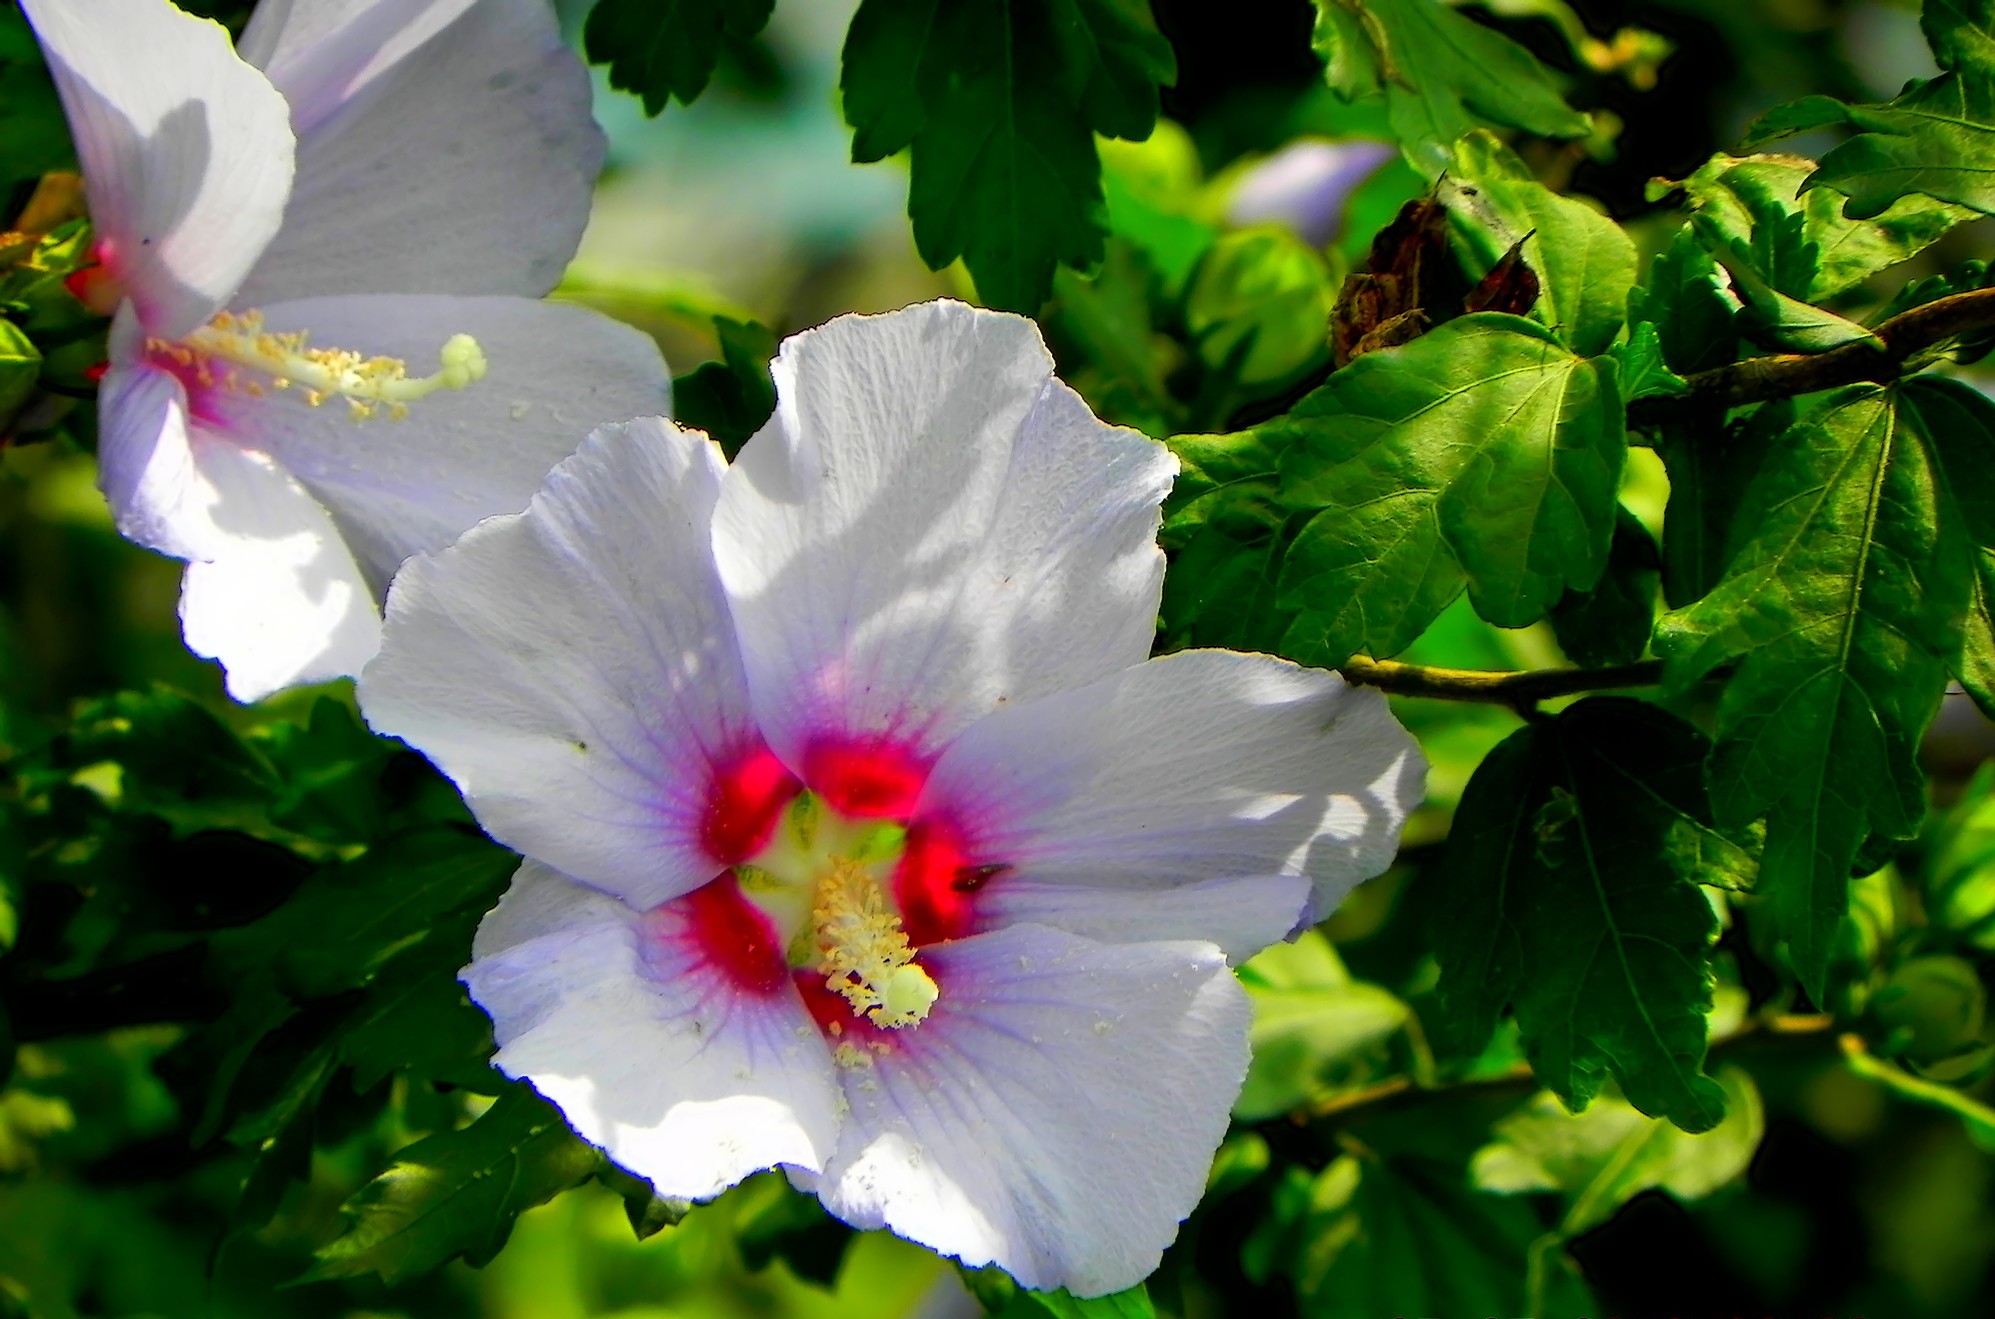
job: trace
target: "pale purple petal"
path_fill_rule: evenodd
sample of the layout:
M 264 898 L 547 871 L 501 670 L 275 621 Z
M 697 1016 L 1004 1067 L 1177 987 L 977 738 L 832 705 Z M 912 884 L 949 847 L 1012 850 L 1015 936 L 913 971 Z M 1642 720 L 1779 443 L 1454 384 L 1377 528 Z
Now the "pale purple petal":
M 163 0 L 28 0 L 23 6 L 35 28 L 64 104 L 86 181 L 99 258 L 135 305 L 148 333 L 176 339 L 206 320 L 231 297 L 278 230 L 292 181 L 293 143 L 285 102 L 260 73 L 237 57 L 220 25 L 192 17 Z
M 425 751 L 459 786 L 486 829 L 506 844 L 645 908 L 704 883 L 722 869 L 701 842 L 716 767 L 754 742 L 744 677 L 706 538 L 723 466 L 716 448 L 657 419 L 602 429 L 557 468 L 524 514 L 486 521 L 439 554 L 414 559 L 403 569 L 390 596 L 382 652 L 362 678 L 359 697 L 370 724 Z
M 980 917 L 986 921 L 1024 920 L 1063 925 L 1061 886 L 1120 888 L 1130 898 L 1132 938 L 1157 937 L 1153 921 L 1134 910 L 1152 891 L 1224 877 L 1302 875 L 1311 880 L 1317 913 L 1326 915 L 1352 887 L 1391 863 L 1405 816 L 1420 799 L 1425 763 L 1378 693 L 1349 687 L 1337 675 L 1264 656 L 1222 651 L 1190 651 L 1153 659 L 1085 687 L 994 713 L 962 733 L 936 765 L 915 814 L 946 819 L 969 834 L 976 861 L 1010 866 L 979 895 Z M 1082 896 L 1089 932 L 1106 938 L 1098 896 Z M 1174 936 L 1214 937 L 1192 926 Z
M 918 753 L 933 752 L 965 724 L 989 710 L 1088 681 L 1143 658 L 1153 633 L 1163 567 L 1154 535 L 1175 462 L 1163 447 L 1133 432 L 1106 426 L 1058 380 L 1035 325 L 1023 318 L 938 301 L 872 317 L 846 317 L 786 341 L 774 366 L 779 408 L 731 468 L 715 521 L 716 553 L 742 635 L 757 712 L 775 748 L 793 761 L 810 738 L 888 734 Z
M 311 330 L 313 344 L 405 359 L 413 376 L 435 371 L 438 348 L 455 333 L 475 336 L 489 360 L 488 376 L 460 391 L 438 391 L 410 405 L 407 418 L 355 421 L 339 398 L 311 408 L 297 391 L 219 392 L 208 403 L 244 443 L 270 451 L 325 501 L 380 591 L 407 555 L 441 548 L 482 518 L 522 510 L 548 472 L 599 425 L 663 412 L 669 405 L 669 379 L 655 343 L 641 332 L 583 308 L 516 297 L 468 298 L 384 294 L 278 303 L 265 310 L 270 330 Z
M 796 992 L 786 984 L 772 995 L 744 990 L 702 956 L 696 937 L 670 905 L 644 915 L 529 861 L 485 925 L 501 927 L 494 936 L 481 929 L 478 957 L 461 975 L 474 1000 L 493 1017 L 500 1070 L 528 1081 L 562 1111 L 574 1130 L 669 1197 L 707 1198 L 760 1169 L 783 1165 L 819 1170 L 837 1141 L 839 1102 L 828 1051 Z
M 288 100 L 298 141 L 297 182 L 284 227 L 239 294 L 238 307 L 329 294 L 378 292 L 542 295 L 556 284 L 581 239 L 606 143 L 590 116 L 591 87 L 581 61 L 562 41 L 547 0 L 317 0 L 296 4 L 265 1 L 244 36 L 243 48 Z
M 1235 186 L 1228 208 L 1228 219 L 1237 226 L 1272 221 L 1286 224 L 1312 245 L 1324 245 L 1337 236 L 1352 194 L 1399 153 L 1392 144 L 1364 140 L 1333 142 L 1321 139 L 1303 139 L 1287 144 L 1250 168 Z
M 204 508 L 209 494 L 194 467 L 188 432 L 187 400 L 180 382 L 170 374 L 139 363 L 119 360 L 114 346 L 114 362 L 99 386 L 98 478 L 119 531 L 137 543 L 182 559 L 200 554 L 206 542 Z M 120 316 L 111 343 L 139 332 L 129 310 Z
M 994 1262 L 1026 1286 L 1095 1295 L 1131 1287 L 1150 1273 L 1199 1197 L 1247 1065 L 1248 1002 L 1218 948 L 1204 943 L 1101 944 L 1046 928 L 1021 926 L 928 949 L 923 956 L 943 991 L 928 1019 L 893 1039 L 894 1048 L 868 1066 L 841 1070 L 851 1111 L 823 1175 L 792 1174 L 839 1216 L 859 1227 L 884 1227 L 975 1266 Z

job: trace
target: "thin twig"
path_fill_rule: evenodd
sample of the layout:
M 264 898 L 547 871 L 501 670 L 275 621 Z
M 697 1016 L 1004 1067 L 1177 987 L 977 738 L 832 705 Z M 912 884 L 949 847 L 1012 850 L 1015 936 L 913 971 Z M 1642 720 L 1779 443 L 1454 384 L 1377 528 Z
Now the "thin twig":
M 1795 396 L 1862 382 L 1889 383 L 1903 374 L 1906 361 L 1917 353 L 1962 334 L 1995 327 L 1995 287 L 1949 295 L 1908 310 L 1881 323 L 1872 331 L 1883 346 L 1862 339 L 1817 354 L 1786 354 L 1753 358 L 1686 377 L 1691 390 L 1683 395 L 1646 398 L 1629 405 L 1630 423 L 1650 426 L 1681 415 Z
M 1516 671 L 1491 671 L 1434 667 L 1356 656 L 1339 669 L 1353 685 L 1371 686 L 1392 694 L 1446 700 L 1481 702 L 1526 707 L 1548 699 L 1596 691 L 1649 686 L 1659 683 L 1663 668 L 1658 660 L 1600 669 L 1555 669 Z
M 1325 1097 L 1295 1117 L 1310 1121 L 1347 1121 L 1369 1110 L 1397 1107 L 1401 1104 L 1489 1090 L 1538 1088 L 1536 1077 L 1529 1063 L 1520 1063 L 1502 1072 L 1433 1087 L 1420 1086 L 1408 1076 L 1395 1076 L 1368 1086 Z M 1835 1027 L 1837 1021 L 1831 1014 L 1775 1014 L 1745 1019 L 1734 1031 L 1709 1042 L 1708 1053 L 1718 1053 L 1752 1037 L 1785 1037 L 1825 1035 Z

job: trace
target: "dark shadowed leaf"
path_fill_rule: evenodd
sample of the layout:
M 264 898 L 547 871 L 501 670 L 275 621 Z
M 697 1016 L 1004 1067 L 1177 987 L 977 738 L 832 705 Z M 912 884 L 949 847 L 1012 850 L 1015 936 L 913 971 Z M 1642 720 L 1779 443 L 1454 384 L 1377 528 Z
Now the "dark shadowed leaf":
M 1863 385 L 1837 391 L 1771 443 L 1736 512 L 1736 545 L 1723 577 L 1709 595 L 1663 618 L 1655 642 L 1678 689 L 1728 665 L 1710 781 L 1720 821 L 1737 827 L 1764 815 L 1767 833 L 1760 887 L 1804 985 L 1821 1002 L 1836 931 L 1848 906 L 1850 874 L 1872 840 L 1910 838 L 1924 811 L 1923 779 L 1914 754 L 1952 668 L 1962 669 L 1964 621 L 1982 617 L 1990 523 L 1995 404 L 1952 382 L 1920 379 L 1893 390 Z
M 1590 592 L 1568 592 L 1548 616 L 1562 649 L 1575 663 L 1584 667 L 1602 667 L 1632 663 L 1644 653 L 1654 624 L 1660 571 L 1660 553 L 1653 537 L 1642 523 L 1624 507 L 1619 510 L 1606 573 Z
M 776 351 L 776 336 L 761 324 L 716 317 L 714 322 L 722 359 L 704 364 L 673 382 L 673 418 L 681 425 L 703 431 L 717 442 L 730 460 L 771 415 L 775 405 L 775 392 L 769 364 Z
M 647 115 L 659 115 L 671 98 L 688 105 L 704 91 L 718 62 L 724 39 L 749 40 L 762 30 L 774 8 L 774 0 L 597 0 L 584 26 L 584 48 L 591 63 L 608 66 L 610 85 L 641 97 Z
M 1635 1107 L 1695 1132 L 1709 1129 L 1723 1117 L 1723 1094 L 1702 1070 L 1712 978 L 1707 955 L 1718 924 L 1699 884 L 1742 887 L 1752 871 L 1748 853 L 1712 828 L 1703 772 L 1707 743 L 1696 729 L 1652 705 L 1625 698 L 1591 698 L 1511 736 L 1485 759 L 1464 795 L 1438 873 L 1434 918 L 1442 1000 L 1474 1039 L 1485 1035 L 1506 1003 L 1514 1012 L 1533 1071 L 1569 1108 L 1583 1108 L 1611 1073 Z
M 589 1178 L 601 1164 L 602 1154 L 571 1133 L 558 1111 L 525 1085 L 510 1086 L 482 1116 L 462 1129 L 432 1135 L 402 1150 L 390 1167 L 354 1195 L 343 1208 L 349 1221 L 344 1234 L 318 1251 L 306 1281 L 374 1273 L 390 1283 L 425 1272 L 460 1254 L 474 1265 L 487 1262 L 502 1248 L 518 1215 Z
M 853 159 L 864 162 L 911 149 L 909 212 L 920 254 L 935 269 L 961 257 L 987 304 L 1034 311 L 1048 294 L 1056 265 L 1090 271 L 1102 257 L 1105 216 L 1095 133 L 1139 140 L 1156 122 L 1158 87 L 1175 79 L 1175 57 L 1140 0 L 864 0 L 847 35 L 841 83 L 845 116 L 854 130 Z

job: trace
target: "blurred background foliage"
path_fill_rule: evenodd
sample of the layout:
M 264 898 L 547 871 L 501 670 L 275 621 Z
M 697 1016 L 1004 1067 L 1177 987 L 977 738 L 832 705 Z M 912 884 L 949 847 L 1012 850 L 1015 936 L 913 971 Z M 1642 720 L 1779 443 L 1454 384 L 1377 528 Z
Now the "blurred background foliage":
M 62 438 L 0 451 L 0 1258 L 0 1316 L 859 1317 L 1064 1313 L 880 1233 L 853 1235 L 770 1174 L 693 1211 L 661 1201 L 490 1084 L 483 1020 L 448 980 L 510 865 L 418 758 L 368 738 L 344 684 L 238 708 L 177 636 L 177 566 L 117 538 L 94 484 L 85 404 Z M 1713 891 L 1720 937 L 1711 1065 L 1725 1119 L 1697 1137 L 1640 1114 L 1611 1085 L 1577 1118 L 1539 1090 L 1508 1022 L 1489 1041 L 1447 1039 L 1428 930 L 1443 840 L 1473 769 L 1524 721 L 1503 706 L 1398 700 L 1434 767 L 1400 862 L 1315 932 L 1257 958 L 1243 973 L 1256 999 L 1255 1062 L 1205 1200 L 1148 1290 L 1158 1311 L 1182 1315 L 1869 1315 L 1908 1319 L 1985 1314 L 1995 1290 L 1995 1109 L 1988 1108 L 1985 979 L 1995 948 L 1995 783 L 1990 726 L 1956 690 L 1923 747 L 1937 810 L 1916 846 L 1859 884 L 1840 948 L 1845 1002 L 1801 1004 Z M 1146 142 L 1100 141 L 1109 236 L 1096 274 L 1059 269 L 1040 315 L 1067 379 L 1106 417 L 1159 435 L 1235 429 L 1278 414 L 1329 367 L 1323 330 L 1338 286 L 1424 179 L 1390 148 L 1383 111 L 1329 93 L 1304 0 L 1155 0 L 1178 70 Z M 719 31 L 709 83 L 651 106 L 600 81 L 597 112 L 613 143 L 591 227 L 560 295 L 652 332 L 679 376 L 680 410 L 736 445 L 768 412 L 765 364 L 778 336 L 836 315 L 973 290 L 961 265 L 930 271 L 906 218 L 907 159 L 856 165 L 838 97 L 848 0 L 780 0 L 765 28 Z M 1814 92 L 1873 101 L 1934 70 L 1911 7 L 1841 0 L 1503 0 L 1475 13 L 1541 57 L 1596 126 L 1589 137 L 1518 144 L 1537 177 L 1598 202 L 1651 256 L 1676 222 L 1647 198 L 1650 178 L 1683 179 L 1770 105 Z M 19 15 L 0 7 L 0 164 L 15 212 L 33 178 L 64 163 L 62 130 Z M 1586 644 L 1551 624 L 1492 628 L 1459 599 L 1399 658 L 1482 670 L 1545 667 Z M 1174 569 L 1164 614 L 1240 645 L 1273 648 L 1272 607 Z M 1660 463 L 1638 450 L 1621 498 L 1652 534 L 1670 491 Z M 504 1184 L 459 1166 L 469 1145 L 423 1146 L 470 1115 L 498 1144 Z M 1936 274 L 1989 249 L 1988 221 L 1955 228 L 1913 270 Z M 239 25 L 246 5 L 188 5 Z M 579 45 L 588 4 L 562 6 Z

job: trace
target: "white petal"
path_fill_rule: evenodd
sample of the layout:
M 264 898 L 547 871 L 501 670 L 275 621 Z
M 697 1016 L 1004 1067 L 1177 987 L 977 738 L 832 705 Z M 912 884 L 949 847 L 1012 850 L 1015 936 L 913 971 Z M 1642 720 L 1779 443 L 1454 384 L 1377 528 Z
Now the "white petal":
M 28 0 L 23 5 L 38 34 L 67 113 L 87 185 L 100 258 L 136 305 L 149 333 L 175 339 L 209 318 L 235 291 L 279 228 L 292 178 L 293 142 L 285 102 L 260 73 L 237 57 L 220 25 L 187 15 L 165 0 Z
M 1143 892 L 1222 877 L 1302 875 L 1312 880 L 1315 914 L 1325 916 L 1352 887 L 1391 863 L 1405 816 L 1420 800 L 1425 762 L 1378 692 L 1348 687 L 1337 675 L 1264 656 L 1222 651 L 1190 651 L 1153 659 L 1085 687 L 994 713 L 964 732 L 935 766 L 916 814 L 940 814 L 970 831 L 977 861 L 1009 864 L 978 899 L 986 917 L 1063 924 L 1060 886 L 1109 886 L 1130 893 L 1132 938 L 1156 937 L 1154 918 L 1134 912 Z M 1081 896 L 1087 930 L 1104 938 L 1097 898 Z M 1175 936 L 1215 937 L 1192 927 Z
M 1162 569 L 1154 532 L 1176 462 L 1160 444 L 1096 421 L 1076 395 L 1051 377 L 1052 363 L 1031 320 L 937 301 L 874 317 L 845 317 L 785 341 L 774 367 L 779 406 L 769 425 L 747 444 L 729 475 L 715 522 L 716 553 L 741 632 L 759 718 L 779 752 L 794 759 L 810 736 L 891 733 L 925 753 L 987 710 L 1078 684 L 1142 659 L 1152 640 Z
M 1310 881 L 1298 875 L 1229 876 L 1134 892 L 1130 885 L 1038 881 L 1025 874 L 1009 874 L 991 882 L 977 911 L 981 927 L 998 928 L 1019 923 L 1042 924 L 1103 942 L 1124 943 L 1200 939 L 1217 944 L 1235 966 L 1292 932 L 1310 896 Z
M 743 990 L 705 959 L 671 906 L 644 915 L 529 861 L 487 923 L 506 927 L 499 939 L 479 938 L 484 950 L 461 975 L 473 998 L 494 1018 L 499 1069 L 527 1081 L 561 1109 L 577 1132 L 670 1197 L 709 1198 L 755 1171 L 781 1164 L 820 1169 L 836 1141 L 839 1102 L 828 1052 L 793 987 L 765 995 Z
M 1128 1288 L 1148 1276 L 1198 1198 L 1247 1064 L 1248 1002 L 1217 948 L 1201 943 L 1100 944 L 1041 927 L 1020 926 L 929 949 L 924 954 L 943 991 L 928 1019 L 894 1039 L 895 1049 L 865 1068 L 842 1070 L 850 1112 L 835 1155 L 820 1177 L 792 1175 L 837 1215 L 862 1228 L 883 1226 L 973 1266 L 994 1262 L 1030 1288 L 1067 1287 L 1083 1297 Z
M 753 741 L 744 677 L 706 540 L 723 464 L 715 447 L 656 419 L 601 429 L 555 471 L 524 514 L 486 521 L 443 552 L 409 561 L 390 594 L 382 653 L 363 676 L 359 695 L 370 724 L 423 750 L 458 784 L 486 829 L 509 846 L 644 907 L 691 890 L 722 869 L 701 844 L 701 830 L 716 762 Z
M 180 609 L 186 643 L 195 653 L 217 659 L 226 668 L 228 692 L 240 701 L 254 701 L 283 688 L 357 674 L 376 650 L 381 623 L 374 596 L 324 509 L 272 459 L 196 430 L 192 436 L 195 462 L 211 493 L 208 521 L 227 538 L 190 562 L 183 581 Z
M 404 359 L 417 377 L 434 371 L 440 345 L 457 332 L 475 336 L 489 360 L 488 376 L 460 391 L 441 390 L 411 404 L 407 418 L 355 421 L 338 398 L 310 408 L 296 390 L 222 395 L 214 402 L 243 441 L 273 453 L 327 504 L 380 590 L 407 555 L 441 548 L 483 517 L 521 511 L 547 474 L 598 425 L 663 412 L 669 403 L 669 380 L 654 341 L 636 330 L 586 309 L 516 297 L 467 298 L 383 294 L 282 303 L 265 310 L 271 331 L 310 330 L 313 344 Z
M 606 143 L 590 116 L 591 87 L 583 64 L 563 42 L 547 0 L 313 0 L 308 4 L 263 3 L 242 45 L 289 101 L 298 143 L 297 181 L 283 229 L 242 291 L 240 306 L 326 294 L 388 292 L 541 295 L 556 285 L 580 240 Z
M 325 510 L 277 463 L 189 421 L 184 391 L 171 374 L 127 363 L 108 373 L 100 399 L 100 479 L 121 532 L 142 544 L 188 561 L 180 608 L 186 642 L 193 651 L 223 663 L 230 695 L 247 702 L 285 687 L 357 674 L 379 643 L 380 620 L 373 593 Z

